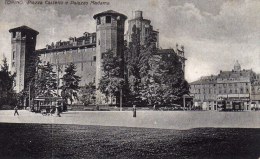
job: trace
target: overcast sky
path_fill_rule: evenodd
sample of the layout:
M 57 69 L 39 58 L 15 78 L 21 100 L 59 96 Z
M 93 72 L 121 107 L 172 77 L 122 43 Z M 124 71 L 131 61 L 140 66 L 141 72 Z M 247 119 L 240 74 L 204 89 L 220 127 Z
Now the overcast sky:
M 37 44 L 36 49 L 44 48 L 47 44 L 61 40 L 66 40 L 71 36 L 75 37 L 80 36 L 85 32 L 95 32 L 95 24 L 93 15 L 99 12 L 111 9 L 122 13 L 128 16 L 128 20 L 132 18 L 132 11 L 138 10 L 142 10 L 144 18 L 150 19 L 155 29 L 159 29 L 160 33 L 160 46 L 163 48 L 175 48 L 176 43 L 185 47 L 185 52 L 187 60 L 186 65 L 186 77 L 189 82 L 196 80 L 202 76 L 216 74 L 221 70 L 231 70 L 236 60 L 240 62 L 242 69 L 251 69 L 260 74 L 260 0 L 175 0 L 117 0 L 111 1 L 107 0 L 111 4 L 102 6 L 98 5 L 77 6 L 71 5 L 25 5 L 27 0 L 23 0 L 25 4 L 19 5 L 7 5 L 1 0 L 0 5 L 0 60 L 5 55 L 9 60 L 11 55 L 10 33 L 7 31 L 11 28 L 26 25 L 40 32 L 37 38 Z M 44 3 L 46 0 L 40 0 Z M 83 1 L 88 2 L 88 0 Z

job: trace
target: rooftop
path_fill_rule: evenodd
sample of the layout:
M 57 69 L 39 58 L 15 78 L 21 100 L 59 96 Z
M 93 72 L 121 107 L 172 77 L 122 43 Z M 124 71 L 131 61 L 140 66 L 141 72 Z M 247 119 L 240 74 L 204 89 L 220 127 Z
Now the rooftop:
M 183 59 L 187 60 L 184 56 L 184 52 L 183 51 L 178 49 L 176 54 L 176 51 L 173 49 L 160 49 L 154 54 L 158 55 L 167 54 L 175 54 L 179 56 L 181 58 L 185 58 Z
M 127 15 L 126 17 L 125 15 L 120 13 L 113 10 L 108 10 L 103 12 L 102 12 L 94 15 L 93 17 L 95 20 L 98 16 L 109 15 L 121 16 L 125 19 L 127 19 Z
M 216 83 L 217 79 L 217 76 L 211 75 L 212 76 L 207 76 L 201 77 L 199 80 L 189 83 L 194 85 L 199 84 L 212 84 Z
M 27 26 L 23 25 L 24 26 L 17 27 L 9 30 L 9 32 L 22 31 L 26 31 L 31 32 L 37 35 L 39 34 L 39 32 Z

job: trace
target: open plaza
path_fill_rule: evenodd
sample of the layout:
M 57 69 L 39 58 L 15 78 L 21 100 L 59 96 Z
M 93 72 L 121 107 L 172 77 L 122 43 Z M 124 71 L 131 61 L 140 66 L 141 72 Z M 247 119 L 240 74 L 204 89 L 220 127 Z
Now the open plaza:
M 171 129 L 186 129 L 204 127 L 231 128 L 260 128 L 260 111 L 236 112 L 198 111 L 153 111 L 137 110 L 135 118 L 132 111 L 74 111 L 62 112 L 61 117 L 49 116 L 43 116 L 42 114 L 30 112 L 26 110 L 19 110 L 19 116 L 14 116 L 14 110 L 0 110 L 0 122 L 5 123 L 30 123 L 53 124 L 65 124 L 88 125 L 115 126 L 130 127 L 152 128 Z

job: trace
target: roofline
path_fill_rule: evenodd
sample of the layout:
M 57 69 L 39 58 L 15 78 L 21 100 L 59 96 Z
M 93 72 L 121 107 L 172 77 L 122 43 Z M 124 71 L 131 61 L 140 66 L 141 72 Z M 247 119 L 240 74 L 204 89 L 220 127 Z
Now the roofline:
M 46 53 L 47 51 L 47 53 L 55 51 L 60 51 L 74 49 L 82 48 L 86 47 L 90 48 L 91 47 L 96 46 L 96 43 L 91 43 L 93 44 L 88 44 L 77 46 L 72 46 L 61 48 L 47 49 L 45 48 L 34 51 L 37 52 L 41 54 Z
M 95 19 L 100 16 L 105 15 L 117 15 L 122 16 L 126 21 L 127 17 L 127 16 L 123 14 L 116 12 L 115 11 L 111 13 L 106 11 L 99 13 L 94 15 L 93 18 Z
M 9 31 L 10 33 L 14 31 L 18 31 L 16 30 L 21 31 L 19 30 L 23 31 L 21 30 L 32 32 L 36 34 L 37 36 L 39 33 L 39 32 L 27 26 L 24 25 L 22 26 L 10 29 Z M 28 28 L 23 28 L 23 27 L 27 27 Z

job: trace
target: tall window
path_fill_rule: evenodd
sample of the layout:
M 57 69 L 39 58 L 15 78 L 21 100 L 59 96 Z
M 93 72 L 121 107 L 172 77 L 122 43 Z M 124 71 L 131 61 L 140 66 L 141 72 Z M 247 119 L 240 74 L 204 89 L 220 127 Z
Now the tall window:
M 97 25 L 101 24 L 101 21 L 99 16 L 97 19 Z
M 111 23 L 111 16 L 106 16 L 106 23 Z
M 15 58 L 15 51 L 13 51 L 13 61 Z

